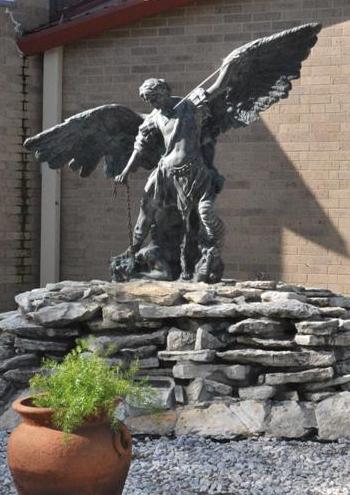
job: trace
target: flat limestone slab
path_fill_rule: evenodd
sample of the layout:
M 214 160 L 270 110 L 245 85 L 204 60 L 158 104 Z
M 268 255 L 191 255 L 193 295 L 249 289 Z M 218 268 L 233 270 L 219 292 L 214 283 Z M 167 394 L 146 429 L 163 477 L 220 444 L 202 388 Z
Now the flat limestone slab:
M 303 334 L 319 336 L 328 336 L 332 335 L 338 331 L 339 326 L 340 322 L 339 319 L 328 319 L 323 321 L 302 321 L 295 324 L 297 329 L 298 333 Z
M 350 438 L 350 392 L 340 392 L 340 393 L 325 399 L 318 403 L 316 409 L 316 418 L 319 431 L 319 437 L 328 440 L 333 440 L 344 437 Z
M 262 317 L 260 316 L 271 318 L 286 318 L 299 320 L 303 320 L 307 318 L 316 317 L 321 315 L 320 309 L 312 305 L 295 300 L 279 300 L 274 302 L 250 303 L 240 304 L 238 310 L 239 314 L 249 317 Z
M 125 421 L 126 426 L 127 426 L 132 434 L 151 435 L 168 436 L 174 433 L 177 417 L 176 411 L 167 411 L 165 412 L 161 412 L 151 415 L 145 415 L 133 417 L 128 417 Z
M 67 326 L 73 323 L 85 321 L 91 319 L 97 315 L 101 308 L 99 305 L 91 303 L 69 302 L 65 302 L 50 306 L 44 307 L 34 312 L 27 314 L 27 317 L 31 319 L 35 322 L 45 327 L 62 327 Z
M 212 362 L 215 358 L 216 352 L 212 350 L 199 350 L 197 351 L 159 351 L 158 356 L 160 360 L 171 361 L 185 361 L 206 362 Z
M 259 381 L 261 384 L 272 385 L 281 385 L 291 383 L 300 383 L 320 381 L 324 381 L 333 378 L 334 372 L 332 366 L 327 368 L 314 368 L 314 369 L 297 372 L 285 373 L 270 373 L 263 375 L 259 376 Z
M 268 407 L 266 403 L 258 401 L 243 401 L 229 404 L 223 403 L 215 403 L 203 408 L 195 407 L 184 408 L 180 411 L 176 425 L 175 432 L 176 436 L 183 435 L 193 435 L 208 436 L 227 439 L 236 437 L 239 435 L 252 436 L 260 433 L 264 431 L 264 424 L 268 411 Z
M 273 338 L 278 337 L 282 335 L 286 329 L 286 323 L 268 318 L 247 318 L 235 324 L 229 326 L 228 333 L 235 335 L 250 336 L 255 336 L 265 338 Z
M 345 332 L 341 332 L 335 335 L 328 336 L 304 335 L 300 335 L 298 333 L 295 337 L 295 341 L 298 345 L 303 346 L 315 346 L 313 347 L 321 346 L 325 347 L 326 346 L 339 347 L 337 346 L 344 347 L 350 347 L 350 331 Z
M 176 306 L 167 307 L 151 304 L 140 304 L 139 309 L 140 317 L 143 318 L 152 320 L 174 318 L 182 318 L 186 317 L 193 318 L 221 318 L 234 317 L 239 314 L 237 310 L 238 305 L 233 303 L 209 305 L 204 305 L 191 303 L 189 304 L 184 304 Z
M 311 404 L 289 400 L 290 401 L 273 402 L 267 423 L 265 429 L 267 435 L 275 437 L 299 438 L 308 434 L 311 428 L 316 428 L 317 424 L 316 421 L 314 408 Z
M 241 349 L 237 350 L 230 350 L 223 352 L 217 352 L 217 356 L 226 361 L 242 364 L 248 363 L 251 364 L 259 364 L 264 366 L 279 367 L 292 367 L 296 366 L 313 367 L 326 367 L 335 363 L 335 358 L 334 353 L 325 351 L 315 352 L 317 351 L 281 351 L 252 349 Z

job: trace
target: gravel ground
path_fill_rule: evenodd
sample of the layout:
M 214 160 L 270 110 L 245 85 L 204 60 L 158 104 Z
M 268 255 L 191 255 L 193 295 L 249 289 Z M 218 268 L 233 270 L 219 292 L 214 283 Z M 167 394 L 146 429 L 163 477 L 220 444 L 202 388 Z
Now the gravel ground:
M 201 438 L 182 437 L 175 439 L 166 438 L 134 440 L 133 460 L 123 495 L 288 495 L 350 495 L 350 441 L 346 440 L 330 443 L 320 443 L 312 441 L 285 441 L 261 438 L 221 443 Z M 6 447 L 7 435 L 0 431 L 0 495 L 16 495 L 6 464 Z

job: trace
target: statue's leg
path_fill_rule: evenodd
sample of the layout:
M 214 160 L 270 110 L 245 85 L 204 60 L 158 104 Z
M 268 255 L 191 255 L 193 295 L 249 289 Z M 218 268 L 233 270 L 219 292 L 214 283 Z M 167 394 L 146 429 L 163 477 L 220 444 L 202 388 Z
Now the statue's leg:
M 221 256 L 221 250 L 224 240 L 225 230 L 223 222 L 217 215 L 214 208 L 215 199 L 215 195 L 204 194 L 198 204 L 198 213 L 201 223 L 203 239 L 202 242 L 202 256 L 196 266 L 195 274 L 195 278 L 200 281 L 211 282 L 216 282 L 220 280 L 223 274 L 224 266 Z
M 156 174 L 152 173 L 147 182 L 144 191 L 143 196 L 141 200 L 139 213 L 134 230 L 133 235 L 133 248 L 136 253 L 141 248 L 143 244 L 150 231 L 151 226 L 154 222 L 155 216 L 156 211 L 159 206 L 159 202 L 154 196 L 156 178 Z
M 215 202 L 215 196 L 210 196 L 206 195 L 201 198 L 198 204 L 198 212 L 201 223 L 204 231 L 205 237 L 205 244 L 209 247 L 214 246 L 218 248 L 221 248 L 224 242 L 225 230 L 224 224 L 220 218 L 216 214 L 214 206 Z
M 182 240 L 180 247 L 180 253 L 181 273 L 180 278 L 183 280 L 190 280 L 192 277 L 192 271 L 188 261 L 191 256 L 191 249 L 192 245 L 191 240 L 190 212 L 189 211 L 185 212 L 181 212 L 183 220 L 184 228 L 184 232 Z

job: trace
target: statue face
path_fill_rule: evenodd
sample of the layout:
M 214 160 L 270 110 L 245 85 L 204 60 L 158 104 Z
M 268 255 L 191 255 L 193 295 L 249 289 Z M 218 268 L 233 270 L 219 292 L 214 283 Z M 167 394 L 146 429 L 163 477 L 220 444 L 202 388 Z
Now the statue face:
M 158 109 L 163 109 L 168 107 L 170 98 L 169 94 L 154 91 L 144 95 L 144 100 L 151 104 L 152 107 Z

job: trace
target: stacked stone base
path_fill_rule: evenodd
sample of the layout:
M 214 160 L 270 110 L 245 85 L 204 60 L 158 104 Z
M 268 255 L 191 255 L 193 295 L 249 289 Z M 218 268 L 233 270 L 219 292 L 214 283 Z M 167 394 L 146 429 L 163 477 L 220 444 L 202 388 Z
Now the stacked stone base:
M 136 359 L 140 366 L 139 376 L 149 376 L 150 383 L 157 389 L 159 411 L 153 414 L 127 405 L 123 409 L 132 432 L 150 435 L 202 435 L 225 439 L 263 434 L 275 437 L 317 437 L 330 440 L 350 436 L 350 299 L 325 289 L 313 289 L 271 281 L 225 282 L 209 286 L 202 283 L 138 281 L 120 284 L 101 281 L 79 282 L 65 281 L 16 296 L 18 311 L 0 315 L 0 407 L 3 413 L 0 428 L 6 428 L 7 409 L 13 397 L 26 387 L 30 377 L 39 370 L 43 356 L 59 360 L 76 345 L 77 338 L 88 338 L 87 352 L 96 352 L 125 368 Z

